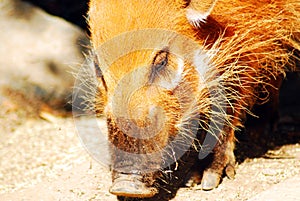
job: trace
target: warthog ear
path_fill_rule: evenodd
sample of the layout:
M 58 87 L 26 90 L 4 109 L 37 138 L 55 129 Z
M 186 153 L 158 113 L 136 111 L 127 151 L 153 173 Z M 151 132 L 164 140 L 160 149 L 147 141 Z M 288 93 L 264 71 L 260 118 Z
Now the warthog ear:
M 201 26 L 201 23 L 205 23 L 206 20 L 212 11 L 217 1 L 218 0 L 190 0 L 187 7 L 186 8 L 186 14 L 187 18 L 192 25 L 198 28 Z

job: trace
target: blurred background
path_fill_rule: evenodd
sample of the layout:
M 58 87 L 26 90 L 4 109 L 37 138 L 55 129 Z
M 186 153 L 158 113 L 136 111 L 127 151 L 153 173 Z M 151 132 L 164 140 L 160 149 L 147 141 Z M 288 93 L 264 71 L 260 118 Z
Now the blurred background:
M 0 193 L 15 191 L 25 186 L 31 186 L 45 178 L 53 177 L 59 172 L 69 169 L 80 163 L 87 160 L 89 165 L 89 158 L 79 141 L 72 118 L 72 109 L 70 104 L 74 82 L 74 76 L 85 60 L 84 55 L 87 51 L 89 46 L 85 15 L 87 8 L 87 1 L 56 0 L 34 1 L 10 0 L 0 0 L 0 139 Z M 9 200 L 19 200 L 18 196 Z
M 59 113 L 62 115 L 71 110 L 70 100 L 71 100 L 72 87 L 74 83 L 74 74 L 84 61 L 84 54 L 87 53 L 88 46 L 88 29 L 86 23 L 87 1 L 55 0 L 36 1 L 8 0 L 2 0 L 0 3 L 0 39 L 1 43 L 0 50 L 0 103 L 2 107 L 0 114 L 0 118 L 7 119 L 11 113 L 14 117 L 16 110 L 21 116 L 28 117 L 33 117 L 40 114 L 42 110 L 54 113 Z M 15 124 L 11 125 L 5 125 L 4 128 L 9 127 Z

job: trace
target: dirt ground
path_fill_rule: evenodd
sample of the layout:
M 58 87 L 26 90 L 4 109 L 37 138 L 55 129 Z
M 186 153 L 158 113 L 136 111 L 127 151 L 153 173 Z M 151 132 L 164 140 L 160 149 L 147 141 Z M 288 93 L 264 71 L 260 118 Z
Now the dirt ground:
M 25 115 L 16 113 L 8 113 L 1 119 L 0 164 L 0 200 L 11 201 L 45 200 L 97 200 L 112 201 L 118 199 L 107 191 L 111 183 L 109 168 L 98 163 L 88 155 L 78 137 L 73 117 L 59 117 L 48 114 L 40 114 L 41 118 L 29 118 Z M 203 191 L 196 186 L 191 188 L 181 187 L 172 201 L 178 201 L 187 200 L 191 201 L 210 200 L 249 200 L 253 201 L 262 200 L 300 200 L 300 143 L 294 143 L 277 146 L 261 156 L 245 159 L 238 164 L 235 179 L 231 180 L 224 178 L 220 186 L 212 191 Z M 82 119 L 81 121 L 90 121 L 87 119 Z

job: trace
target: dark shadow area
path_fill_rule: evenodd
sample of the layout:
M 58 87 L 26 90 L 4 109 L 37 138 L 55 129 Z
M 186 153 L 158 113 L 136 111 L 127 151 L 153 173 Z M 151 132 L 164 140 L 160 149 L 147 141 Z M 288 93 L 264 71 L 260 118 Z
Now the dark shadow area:
M 299 71 L 294 73 L 288 73 L 281 87 L 279 97 L 279 107 L 276 115 L 267 110 L 263 111 L 262 115 L 268 116 L 272 115 L 275 120 L 267 122 L 261 135 L 257 138 L 252 136 L 251 133 L 252 130 L 259 130 L 261 126 L 260 121 L 263 117 L 262 118 L 258 118 L 250 116 L 247 117 L 245 128 L 238 132 L 236 136 L 238 141 L 236 144 L 236 152 L 237 162 L 242 163 L 246 158 L 265 157 L 269 157 L 265 154 L 270 150 L 275 150 L 284 145 L 294 144 L 300 142 L 300 75 Z
M 50 14 L 58 16 L 63 18 L 75 24 L 83 29 L 87 30 L 86 15 L 88 8 L 88 0 L 36 0 L 22 0 L 28 2 L 29 2 L 43 9 Z

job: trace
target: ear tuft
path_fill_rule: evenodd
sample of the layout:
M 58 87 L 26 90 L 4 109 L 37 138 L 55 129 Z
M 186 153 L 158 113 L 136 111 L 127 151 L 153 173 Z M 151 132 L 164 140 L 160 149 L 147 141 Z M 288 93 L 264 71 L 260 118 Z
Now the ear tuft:
M 201 24 L 205 23 L 207 18 L 210 14 L 212 11 L 217 0 L 191 0 L 189 4 L 186 9 L 186 16 L 191 25 L 192 25 L 197 28 L 200 28 Z
M 197 28 L 200 28 L 201 24 L 206 22 L 206 20 L 209 14 L 205 13 L 202 13 L 194 9 L 192 9 L 188 8 L 186 12 L 186 15 L 188 20 L 190 24 Z

